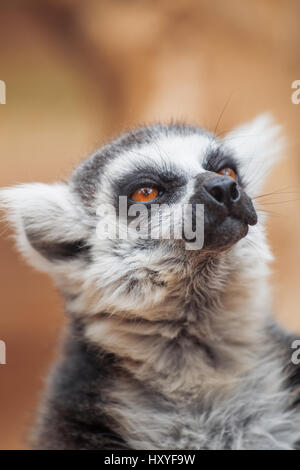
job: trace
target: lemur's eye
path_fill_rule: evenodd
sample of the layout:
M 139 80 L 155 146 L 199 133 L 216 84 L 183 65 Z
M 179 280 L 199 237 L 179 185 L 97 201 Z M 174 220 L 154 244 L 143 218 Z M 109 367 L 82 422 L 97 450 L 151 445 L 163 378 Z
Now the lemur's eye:
M 132 201 L 133 200 L 139 202 L 150 202 L 154 200 L 158 195 L 159 192 L 157 188 L 153 187 L 142 187 L 134 192 L 130 197 Z
M 218 172 L 218 174 L 228 176 L 234 179 L 236 179 L 236 175 L 235 171 L 231 168 L 224 168 Z

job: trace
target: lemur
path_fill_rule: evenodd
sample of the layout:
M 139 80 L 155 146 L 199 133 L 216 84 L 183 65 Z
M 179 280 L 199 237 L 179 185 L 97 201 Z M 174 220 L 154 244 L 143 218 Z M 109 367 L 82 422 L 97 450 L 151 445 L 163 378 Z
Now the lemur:
M 300 440 L 300 367 L 291 362 L 293 335 L 283 330 L 273 319 L 268 281 L 269 262 L 273 259 L 265 237 L 265 217 L 258 210 L 258 198 L 265 178 L 282 152 L 281 131 L 269 115 L 262 115 L 221 137 L 201 128 L 184 124 L 154 125 L 138 128 L 122 135 L 104 146 L 78 166 L 67 181 L 53 184 L 32 183 L 1 190 L 1 205 L 15 229 L 17 246 L 31 265 L 51 275 L 64 298 L 68 321 L 59 359 L 49 376 L 47 387 L 33 432 L 32 449 L 296 449 Z M 137 202 L 148 210 L 155 204 L 168 206 L 176 221 L 183 204 L 204 205 L 204 242 L 200 249 L 186 249 L 186 240 L 143 237 L 97 237 L 97 224 L 102 223 L 97 208 L 103 204 L 118 209 L 119 196 L 126 197 L 128 209 Z M 163 223 L 165 211 L 161 209 L 160 216 Z

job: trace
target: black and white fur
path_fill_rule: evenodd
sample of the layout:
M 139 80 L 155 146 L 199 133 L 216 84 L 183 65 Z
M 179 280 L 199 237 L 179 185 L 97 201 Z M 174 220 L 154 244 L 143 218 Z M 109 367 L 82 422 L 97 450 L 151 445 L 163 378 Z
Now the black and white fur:
M 179 205 L 189 200 L 194 188 L 195 177 L 206 171 L 209 155 L 228 155 L 235 160 L 244 189 L 252 199 L 259 195 L 264 179 L 283 150 L 279 130 L 266 114 L 220 139 L 205 130 L 185 125 L 158 125 L 141 128 L 125 134 L 102 148 L 78 167 L 68 182 L 52 184 L 26 184 L 0 191 L 2 204 L 15 228 L 18 247 L 31 265 L 50 274 L 63 294 L 70 321 L 63 345 L 61 358 L 51 375 L 35 433 L 33 447 L 44 449 L 295 449 L 300 438 L 300 367 L 291 363 L 291 346 L 293 338 L 276 325 L 272 317 L 268 283 L 269 263 L 272 258 L 265 238 L 264 219 L 260 214 L 258 224 L 249 228 L 248 235 L 226 250 L 186 251 L 181 242 L 137 240 L 99 240 L 96 234 L 97 207 L 103 203 L 115 204 L 115 196 L 125 192 L 132 179 L 142 172 L 164 175 L 171 185 L 169 201 L 174 212 Z

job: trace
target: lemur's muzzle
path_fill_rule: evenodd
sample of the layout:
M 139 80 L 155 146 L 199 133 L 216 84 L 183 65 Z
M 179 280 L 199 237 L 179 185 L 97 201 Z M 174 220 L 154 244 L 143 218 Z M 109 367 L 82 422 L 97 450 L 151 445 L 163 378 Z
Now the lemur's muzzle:
M 218 175 L 211 172 L 206 172 L 196 177 L 195 187 L 195 191 L 190 200 L 190 204 L 204 204 L 204 248 L 217 249 L 224 249 L 229 247 L 248 234 L 248 225 L 255 225 L 257 222 L 257 215 L 252 202 L 250 198 L 234 179 L 228 176 Z M 193 211 L 193 228 L 196 229 L 196 211 Z

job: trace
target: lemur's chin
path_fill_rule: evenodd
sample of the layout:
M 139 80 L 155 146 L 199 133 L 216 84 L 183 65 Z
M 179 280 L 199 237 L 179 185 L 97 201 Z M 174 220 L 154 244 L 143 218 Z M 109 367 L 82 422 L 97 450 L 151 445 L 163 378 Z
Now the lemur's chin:
M 204 235 L 204 242 L 203 249 L 206 249 L 210 251 L 222 251 L 226 250 L 231 247 L 243 238 L 248 234 L 248 224 L 244 221 L 232 216 L 228 216 L 219 224 L 212 229 L 207 231 Z

